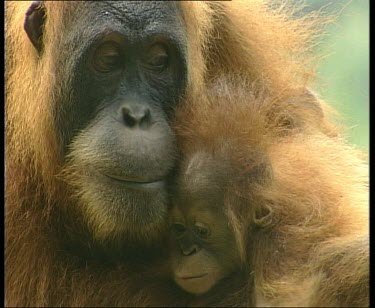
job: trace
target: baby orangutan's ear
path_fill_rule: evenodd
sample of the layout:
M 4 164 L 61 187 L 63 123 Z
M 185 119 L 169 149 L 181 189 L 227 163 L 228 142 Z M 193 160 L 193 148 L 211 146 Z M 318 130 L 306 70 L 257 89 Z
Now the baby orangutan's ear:
M 279 129 L 280 136 L 287 136 L 294 133 L 299 132 L 307 126 L 318 127 L 320 126 L 324 118 L 324 113 L 321 100 L 318 97 L 310 88 L 305 88 L 296 93 L 290 94 L 290 96 L 283 98 L 277 103 L 273 105 L 268 112 L 269 121 Z
M 265 228 L 269 226 L 273 223 L 273 211 L 271 206 L 267 204 L 254 208 L 254 212 L 253 221 L 256 226 L 263 228 Z

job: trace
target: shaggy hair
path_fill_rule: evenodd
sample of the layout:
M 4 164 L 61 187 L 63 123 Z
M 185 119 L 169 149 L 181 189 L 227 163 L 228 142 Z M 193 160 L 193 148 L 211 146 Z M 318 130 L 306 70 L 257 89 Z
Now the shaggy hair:
M 217 75 L 242 74 L 251 82 L 257 82 L 256 88 L 270 95 L 298 96 L 305 88 L 314 75 L 314 58 L 311 52 L 319 33 L 319 26 L 327 21 L 314 14 L 299 17 L 294 8 L 284 4 L 274 8 L 266 1 L 245 1 L 226 2 L 179 2 L 187 32 L 188 44 L 188 79 L 187 100 L 193 114 L 198 103 L 207 105 L 191 123 L 205 119 L 206 128 L 197 125 L 197 135 L 204 129 L 208 139 L 221 135 L 224 128 L 233 132 L 228 140 L 246 142 L 259 142 L 259 146 L 265 146 L 277 181 L 259 192 L 272 204 L 275 215 L 281 221 L 275 227 L 277 238 L 260 234 L 258 243 L 266 246 L 255 247 L 264 258 L 257 261 L 258 287 L 266 299 L 270 300 L 292 290 L 288 283 L 295 278 L 289 271 L 306 263 L 309 251 L 314 242 L 355 233 L 366 221 L 359 213 L 366 202 L 366 190 L 362 184 L 365 169 L 352 149 L 338 139 L 329 137 L 334 131 L 325 119 L 314 129 L 320 132 L 308 138 L 302 134 L 273 144 L 273 139 L 266 138 L 263 143 L 261 134 L 255 133 L 257 141 L 252 141 L 253 122 L 262 132 L 263 114 L 258 121 L 253 115 L 250 122 L 237 116 L 245 107 L 240 104 L 239 109 L 228 107 L 223 127 L 210 120 L 212 103 L 206 100 L 211 79 Z M 158 273 L 163 273 L 165 265 L 156 263 L 148 268 L 129 266 L 126 261 L 114 264 L 107 255 L 99 255 L 92 251 L 90 257 L 77 255 L 65 247 L 74 247 L 75 252 L 87 242 L 86 222 L 90 217 L 82 218 L 81 209 L 70 184 L 58 176 L 66 165 L 61 137 L 56 129 L 55 121 L 61 107 L 55 105 L 63 93 L 70 94 L 69 75 L 64 81 L 57 78 L 59 70 L 70 63 L 61 63 L 59 56 L 66 28 L 75 26 L 70 18 L 72 12 L 81 9 L 82 3 L 74 1 L 47 1 L 43 3 L 47 17 L 43 27 L 43 55 L 38 54 L 23 29 L 25 14 L 31 5 L 30 1 L 6 1 L 6 133 L 5 282 L 5 302 L 7 306 L 170 306 L 188 304 L 187 299 L 166 281 L 156 279 Z M 316 112 L 307 108 L 301 112 L 302 122 L 314 122 Z M 71 234 L 83 234 L 78 239 Z M 242 157 L 247 158 L 246 148 Z M 191 117 L 187 112 L 185 120 Z M 288 281 L 283 280 L 288 273 Z M 80 231 L 73 230 L 77 225 Z
M 227 75 L 214 81 L 207 97 L 190 98 L 177 112 L 175 126 L 184 162 L 198 153 L 205 153 L 220 162 L 228 161 L 233 168 L 226 187 L 221 188 L 225 191 L 224 203 L 229 221 L 236 237 L 238 250 L 245 264 L 251 264 L 249 278 L 254 274 L 257 305 L 286 306 L 367 306 L 369 301 L 368 172 L 368 168 L 362 153 L 345 142 L 334 128 L 327 129 L 323 121 L 317 121 L 321 113 L 309 108 L 305 100 L 311 100 L 310 95 L 299 97 L 299 105 L 291 104 L 290 98 L 281 96 L 272 97 L 259 90 L 258 84 Z M 245 297 L 233 296 L 230 300 L 224 299 L 223 306 L 236 304 L 240 306 L 246 305 Z M 252 290 L 247 290 L 247 294 L 252 294 Z

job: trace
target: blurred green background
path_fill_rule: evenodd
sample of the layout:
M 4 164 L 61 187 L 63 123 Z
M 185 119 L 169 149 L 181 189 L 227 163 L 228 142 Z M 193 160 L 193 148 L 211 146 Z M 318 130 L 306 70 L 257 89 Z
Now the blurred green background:
M 346 133 L 350 142 L 367 151 L 369 146 L 369 0 L 334 0 L 330 1 L 324 0 L 309 0 L 304 2 L 307 5 L 306 10 L 322 8 L 326 12 L 339 12 L 339 16 L 334 24 L 329 25 L 328 30 L 328 35 L 324 38 L 319 47 L 319 51 L 326 55 L 318 69 L 319 74 L 318 82 L 314 88 L 326 101 L 338 111 L 341 117 L 341 123 L 344 123 L 347 128 Z

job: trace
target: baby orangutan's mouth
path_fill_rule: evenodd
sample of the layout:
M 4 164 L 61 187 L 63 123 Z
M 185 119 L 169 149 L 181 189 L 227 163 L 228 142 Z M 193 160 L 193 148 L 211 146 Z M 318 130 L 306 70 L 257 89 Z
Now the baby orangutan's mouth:
M 207 275 L 208 275 L 208 273 L 205 273 L 196 275 L 189 276 L 177 277 L 177 279 L 186 280 L 201 278 Z

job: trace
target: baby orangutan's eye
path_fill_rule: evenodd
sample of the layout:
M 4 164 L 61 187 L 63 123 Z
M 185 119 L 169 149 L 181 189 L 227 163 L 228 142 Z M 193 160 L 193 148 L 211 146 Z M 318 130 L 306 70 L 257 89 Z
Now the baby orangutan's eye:
M 210 231 L 207 225 L 204 224 L 199 222 L 196 222 L 194 227 L 194 231 L 200 238 L 205 239 L 210 235 Z
M 179 223 L 173 223 L 171 226 L 171 228 L 174 233 L 177 237 L 179 237 L 183 235 L 186 229 L 186 228 L 183 224 Z

